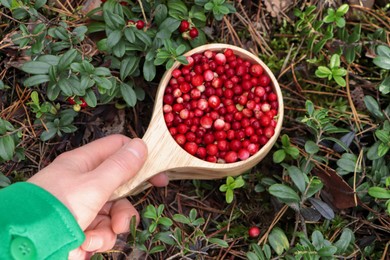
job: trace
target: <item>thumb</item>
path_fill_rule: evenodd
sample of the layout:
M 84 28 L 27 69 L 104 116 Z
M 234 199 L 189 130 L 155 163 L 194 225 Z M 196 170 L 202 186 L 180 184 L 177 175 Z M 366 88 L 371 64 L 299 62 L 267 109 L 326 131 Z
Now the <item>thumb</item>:
M 120 149 L 114 154 L 109 157 L 90 173 L 98 178 L 98 183 L 102 185 L 109 192 L 108 196 L 112 194 L 116 188 L 125 183 L 135 175 L 140 170 L 144 163 L 146 159 L 147 155 L 147 147 L 144 142 L 140 139 L 136 138 L 131 140 L 127 143 Z

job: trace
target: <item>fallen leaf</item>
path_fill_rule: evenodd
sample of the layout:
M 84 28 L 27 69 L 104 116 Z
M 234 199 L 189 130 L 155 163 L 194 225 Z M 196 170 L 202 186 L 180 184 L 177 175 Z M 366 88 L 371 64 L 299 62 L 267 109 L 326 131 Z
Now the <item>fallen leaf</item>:
M 313 173 L 321 179 L 324 184 L 324 187 L 321 193 L 324 197 L 324 200 L 328 200 L 335 208 L 340 209 L 345 209 L 349 208 L 354 207 L 361 203 L 358 197 L 356 195 L 357 204 L 355 204 L 355 198 L 353 189 L 346 183 L 342 177 L 337 174 L 334 170 L 330 168 L 324 169 L 318 167 L 313 169 Z
M 277 17 L 279 22 L 280 19 L 281 21 L 280 13 L 285 12 L 293 3 L 292 1 L 284 0 L 265 0 L 265 3 L 264 1 L 267 10 L 271 15 L 273 17 Z

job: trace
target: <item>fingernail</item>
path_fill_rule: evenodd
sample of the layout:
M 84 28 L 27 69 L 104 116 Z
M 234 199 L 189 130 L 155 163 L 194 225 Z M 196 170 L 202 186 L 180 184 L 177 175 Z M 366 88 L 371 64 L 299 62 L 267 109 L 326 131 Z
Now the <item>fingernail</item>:
M 93 235 L 89 238 L 89 242 L 85 249 L 87 251 L 95 251 L 99 249 L 103 246 L 103 239 L 101 237 L 94 235 Z
M 146 146 L 142 140 L 137 138 L 136 138 L 134 139 L 133 139 L 124 146 L 124 148 L 130 152 L 136 157 L 139 159 L 144 159 L 146 156 L 147 150 Z

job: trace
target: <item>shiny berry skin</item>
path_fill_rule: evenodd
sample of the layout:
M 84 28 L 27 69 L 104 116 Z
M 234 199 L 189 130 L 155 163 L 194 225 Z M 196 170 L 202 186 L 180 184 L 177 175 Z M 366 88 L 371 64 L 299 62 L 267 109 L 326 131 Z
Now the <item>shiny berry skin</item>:
M 69 97 L 67 100 L 70 105 L 72 105 L 76 104 L 76 103 L 73 97 Z
M 189 36 L 193 39 L 196 39 L 194 38 L 198 37 L 199 33 L 197 28 L 193 27 L 189 32 Z
M 136 23 L 136 27 L 138 30 L 142 30 L 144 28 L 145 24 L 145 22 L 141 20 L 138 20 Z
M 246 160 L 257 153 L 270 139 L 275 133 L 279 103 L 269 76 L 264 73 L 264 69 L 259 64 L 253 64 L 237 55 L 229 48 L 222 51 L 207 50 L 202 53 L 197 53 L 187 57 L 189 65 L 181 65 L 173 70 L 163 97 L 163 111 L 164 119 L 171 135 L 177 143 L 191 155 L 211 163 L 232 163 Z M 183 32 L 189 36 L 190 30 Z
M 255 226 L 251 227 L 248 231 L 248 234 L 250 238 L 257 238 L 260 234 L 261 233 L 259 228 Z
M 179 27 L 179 31 L 182 33 L 187 31 L 189 29 L 190 25 L 190 23 L 186 20 L 182 20 Z

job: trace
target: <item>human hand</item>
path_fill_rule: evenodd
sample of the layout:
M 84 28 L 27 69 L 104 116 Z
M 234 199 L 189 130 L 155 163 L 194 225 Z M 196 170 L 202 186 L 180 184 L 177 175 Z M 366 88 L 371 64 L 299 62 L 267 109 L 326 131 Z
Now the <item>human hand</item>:
M 141 168 L 147 156 L 147 148 L 141 139 L 131 139 L 122 135 L 113 135 L 99 139 L 79 148 L 64 153 L 59 156 L 48 166 L 33 176 L 28 181 L 37 185 L 48 191 L 63 203 L 72 213 L 80 226 L 84 230 L 86 238 L 81 247 L 71 252 L 69 256 L 70 259 L 87 259 L 94 252 L 100 252 L 109 250 L 114 246 L 117 234 L 128 232 L 131 218 L 135 216 L 139 221 L 139 216 L 136 210 L 126 198 L 112 202 L 108 201 L 113 192 L 121 185 L 125 183 L 135 175 Z M 162 173 L 149 180 L 154 186 L 165 186 L 168 182 L 168 177 Z

